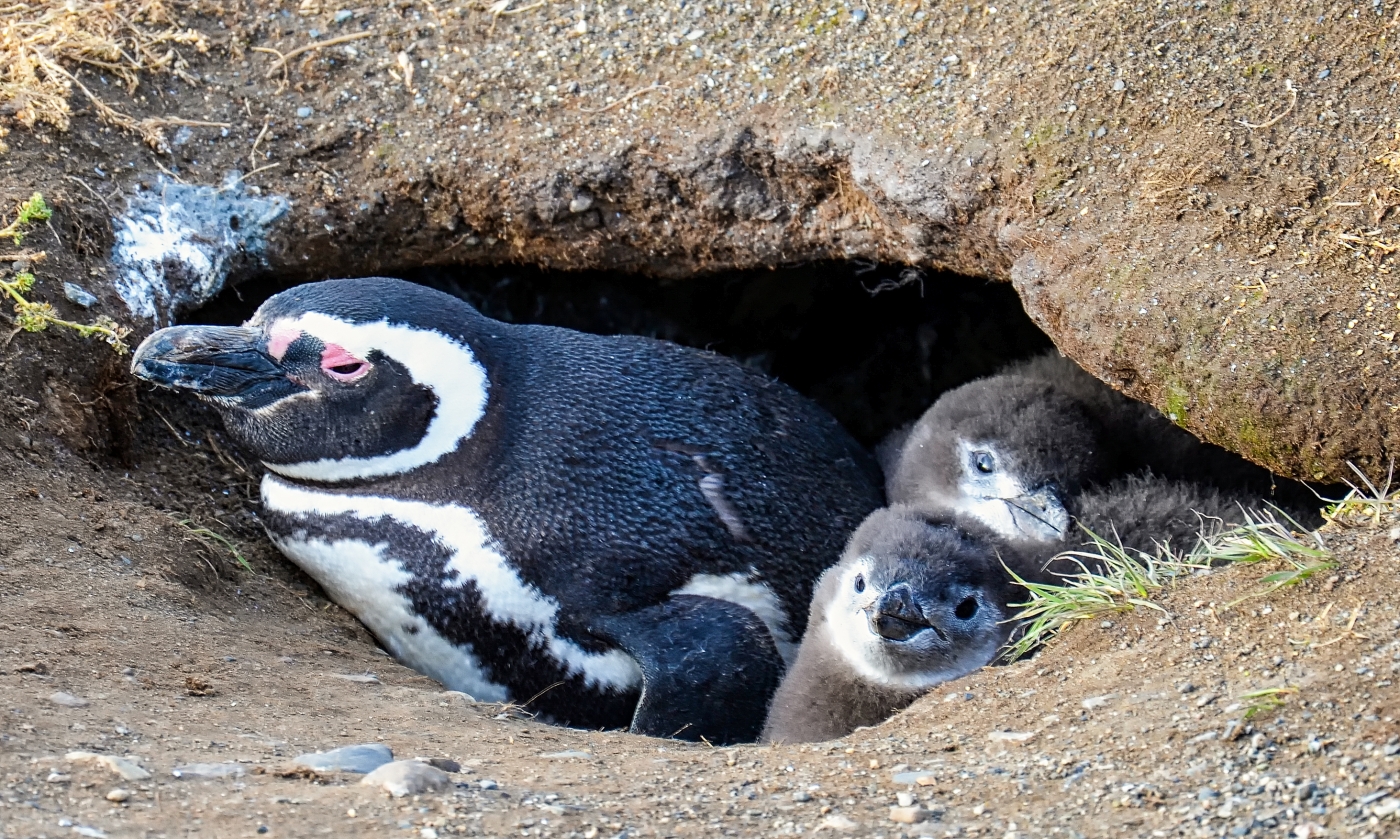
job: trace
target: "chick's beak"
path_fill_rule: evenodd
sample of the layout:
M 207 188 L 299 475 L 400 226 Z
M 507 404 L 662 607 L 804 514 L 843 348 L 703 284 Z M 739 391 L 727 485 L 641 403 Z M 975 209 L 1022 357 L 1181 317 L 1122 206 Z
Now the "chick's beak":
M 869 618 L 872 631 L 888 640 L 897 641 L 906 641 L 924 630 L 937 629 L 924 614 L 911 587 L 906 583 L 898 583 L 884 593 L 870 612 Z
M 177 326 L 159 330 L 144 340 L 133 355 L 132 374 L 159 386 L 188 391 L 207 397 L 240 397 L 268 383 L 285 379 L 284 372 L 266 352 L 266 338 L 260 330 L 241 327 L 207 326 Z

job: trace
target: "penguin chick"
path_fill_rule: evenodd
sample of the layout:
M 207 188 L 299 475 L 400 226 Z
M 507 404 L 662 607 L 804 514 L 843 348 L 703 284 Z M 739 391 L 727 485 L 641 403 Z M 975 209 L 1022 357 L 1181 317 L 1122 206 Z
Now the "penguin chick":
M 944 393 L 910 429 L 892 464 L 890 453 L 897 438 L 881 447 L 889 503 L 929 507 L 976 519 L 1003 538 L 1048 543 L 1064 538 L 1072 516 L 1066 500 L 1079 492 L 1084 483 L 1111 471 L 1100 446 L 1103 428 L 1082 403 L 1059 391 L 1052 383 L 1017 375 L 996 375 L 972 382 Z
M 992 661 L 1010 634 L 1008 603 L 1017 599 L 1016 590 L 1000 563 L 1005 558 L 1021 566 L 1025 561 L 973 522 L 965 528 L 951 521 L 931 521 L 910 507 L 878 509 L 854 533 L 840 562 L 823 574 L 812 602 L 806 632 L 796 660 L 775 694 L 762 739 L 768 742 L 804 742 L 838 738 L 861 726 L 877 724 L 908 705 L 934 685 L 963 676 Z

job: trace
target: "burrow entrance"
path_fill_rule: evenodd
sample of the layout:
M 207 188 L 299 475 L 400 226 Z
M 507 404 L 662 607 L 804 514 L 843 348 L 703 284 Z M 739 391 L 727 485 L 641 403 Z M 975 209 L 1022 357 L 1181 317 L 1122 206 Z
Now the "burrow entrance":
M 1011 285 L 944 273 L 927 273 L 900 266 L 829 262 L 777 269 L 724 273 L 673 281 L 609 272 L 558 272 L 517 265 L 428 268 L 392 274 L 460 296 L 487 315 L 503 321 L 554 325 L 595 333 L 644 335 L 722 353 L 787 383 L 829 410 L 860 442 L 872 447 L 890 430 L 917 417 L 943 391 L 1053 346 L 1047 336 L 1030 320 Z M 261 302 L 289 284 L 266 276 L 239 284 L 184 320 L 191 323 L 236 324 L 249 317 Z

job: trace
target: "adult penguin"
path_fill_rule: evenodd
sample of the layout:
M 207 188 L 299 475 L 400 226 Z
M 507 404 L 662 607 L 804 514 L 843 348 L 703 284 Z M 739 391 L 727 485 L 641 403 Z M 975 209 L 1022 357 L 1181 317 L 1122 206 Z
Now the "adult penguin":
M 801 634 L 815 579 L 838 558 L 848 533 L 882 501 L 878 468 L 832 417 L 785 386 L 720 356 L 637 336 L 597 336 L 549 326 L 502 324 L 443 292 L 384 277 L 304 284 L 271 297 L 243 327 L 181 326 L 156 331 L 134 353 L 133 372 L 152 383 L 193 393 L 218 409 L 231 436 L 268 466 L 262 486 L 264 524 L 276 546 L 373 632 L 388 651 L 410 666 L 478 699 L 522 702 L 552 721 L 580 727 L 625 727 L 646 734 L 735 743 L 757 737 L 768 701 Z

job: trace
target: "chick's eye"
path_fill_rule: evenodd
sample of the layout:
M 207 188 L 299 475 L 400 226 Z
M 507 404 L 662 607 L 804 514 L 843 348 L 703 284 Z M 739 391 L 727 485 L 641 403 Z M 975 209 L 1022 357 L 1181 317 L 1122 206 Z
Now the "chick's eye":
M 989 474 L 993 472 L 995 468 L 995 461 L 993 457 L 989 452 L 973 452 L 972 458 L 974 465 L 978 471 L 985 474 Z
M 322 352 L 321 369 L 328 377 L 341 382 L 352 382 L 364 377 L 371 369 L 370 363 L 353 355 L 343 348 L 333 344 L 328 344 Z
M 866 584 L 863 575 L 858 574 L 855 578 L 854 583 L 854 589 L 857 593 L 861 593 L 866 589 Z
M 964 621 L 969 620 L 976 615 L 978 608 L 978 601 L 973 597 L 967 597 L 960 602 L 955 609 L 954 613 L 957 618 Z

